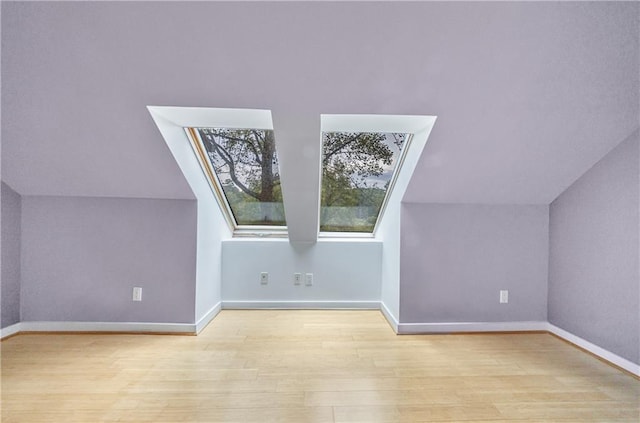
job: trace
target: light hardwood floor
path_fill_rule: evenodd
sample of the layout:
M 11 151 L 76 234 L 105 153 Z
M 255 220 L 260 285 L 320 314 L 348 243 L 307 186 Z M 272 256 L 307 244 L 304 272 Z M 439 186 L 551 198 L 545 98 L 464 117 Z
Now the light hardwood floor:
M 140 422 L 482 422 L 638 422 L 640 414 L 640 381 L 549 334 L 509 334 L 396 336 L 378 311 L 224 311 L 198 336 L 114 335 L 44 335 L 24 334 L 2 341 L 2 422 L 88 422 L 111 421 Z

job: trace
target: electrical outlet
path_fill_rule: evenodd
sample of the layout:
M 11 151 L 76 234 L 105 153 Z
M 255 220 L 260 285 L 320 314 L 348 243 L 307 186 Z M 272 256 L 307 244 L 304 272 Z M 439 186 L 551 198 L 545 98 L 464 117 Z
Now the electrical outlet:
M 500 303 L 508 303 L 508 290 L 500 290 L 500 298 L 499 296 Z
M 313 273 L 306 273 L 305 276 L 305 285 L 308 286 L 312 286 L 313 284 Z
M 132 297 L 132 301 L 142 301 L 142 288 L 140 287 L 133 287 Z
M 294 273 L 294 285 L 299 286 L 297 285 L 301 285 L 302 278 L 302 274 L 300 273 Z
M 264 285 L 268 284 L 269 276 L 268 277 L 268 272 L 261 272 L 260 277 L 260 282 L 263 286 Z

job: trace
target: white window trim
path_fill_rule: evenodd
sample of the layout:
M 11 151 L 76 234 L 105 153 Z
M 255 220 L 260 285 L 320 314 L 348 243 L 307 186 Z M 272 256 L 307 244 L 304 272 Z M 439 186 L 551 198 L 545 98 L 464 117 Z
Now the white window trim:
M 424 117 L 420 116 L 388 115 L 332 115 L 322 114 L 321 119 L 321 135 L 329 132 L 380 133 L 402 133 L 407 134 L 408 138 L 404 144 L 394 170 L 389 186 L 386 190 L 382 205 L 372 232 L 326 232 L 320 230 L 320 219 L 318 219 L 318 238 L 375 238 L 397 180 L 410 148 L 415 133 L 424 129 Z M 318 203 L 318 216 L 321 217 L 322 169 L 322 164 L 320 165 L 319 190 L 320 199 Z M 325 148 L 322 142 L 321 147 Z
M 376 219 L 376 222 L 371 232 L 351 232 L 347 231 L 341 232 L 337 232 L 323 231 L 319 229 L 318 238 L 339 238 L 343 237 L 348 238 L 375 238 L 376 232 L 381 221 L 395 185 L 399 173 L 408 151 L 409 151 L 411 142 L 413 138 L 413 134 L 409 133 L 405 133 L 407 137 L 397 159 L 389 185 L 385 192 L 385 195 L 379 212 Z M 322 172 L 321 170 L 320 185 L 320 197 L 322 194 Z M 320 203 L 319 215 L 321 219 L 322 208 L 321 198 Z M 352 131 L 355 132 L 371 132 L 369 131 Z M 319 226 L 321 223 L 319 218 L 319 220 Z
M 213 194 L 220 210 L 233 236 L 278 237 L 287 237 L 287 226 L 251 226 L 237 225 L 223 193 L 222 192 L 222 202 L 220 196 L 221 187 L 215 188 L 216 178 L 210 178 L 202 161 L 210 165 L 203 145 L 202 152 L 205 156 L 199 154 L 187 128 L 226 128 L 230 129 L 243 128 L 251 128 L 261 130 L 273 130 L 272 114 L 270 110 L 257 109 L 207 108 L 197 107 L 146 106 L 168 144 L 170 137 L 174 147 L 183 151 L 187 149 L 191 151 L 199 169 L 195 170 L 196 166 L 188 166 L 188 173 L 198 172 L 202 174 Z M 186 168 L 181 166 L 183 173 L 187 172 Z M 190 184 L 195 182 L 189 177 Z

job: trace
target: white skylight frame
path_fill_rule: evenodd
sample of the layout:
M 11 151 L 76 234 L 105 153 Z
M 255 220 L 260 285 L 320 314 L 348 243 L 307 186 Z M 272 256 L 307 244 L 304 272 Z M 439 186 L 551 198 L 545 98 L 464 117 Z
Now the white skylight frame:
M 393 171 L 393 173 L 387 189 L 379 212 L 371 235 L 374 236 L 379 226 L 394 188 L 400 172 L 404 163 L 407 153 L 410 149 L 411 143 L 413 139 L 413 133 L 406 133 L 407 137 L 401 150 Z
M 396 187 L 396 183 L 401 172 L 409 151 L 413 151 L 411 145 L 415 134 L 423 132 L 425 128 L 425 124 L 429 126 L 429 130 L 433 123 L 430 116 L 426 124 L 424 116 L 388 115 L 338 115 L 322 114 L 321 119 L 321 130 L 320 145 L 323 150 L 323 134 L 331 132 L 376 133 L 403 133 L 407 135 L 407 139 L 401 150 L 375 224 L 372 232 L 330 232 L 320 231 L 320 218 L 318 222 L 318 238 L 375 238 L 382 221 L 388 204 Z M 322 166 L 321 164 L 319 179 L 319 196 L 322 192 Z M 322 205 L 320 200 L 318 204 L 318 212 L 321 216 Z M 416 153 L 421 153 L 423 144 L 422 144 Z M 413 165 L 409 172 L 413 173 Z
M 238 225 L 232 212 L 227 199 L 216 175 L 207 157 L 206 150 L 197 136 L 193 137 L 192 132 L 197 135 L 196 128 L 221 128 L 228 129 L 249 128 L 259 130 L 273 130 L 271 110 L 251 109 L 208 108 L 184 107 L 155 107 L 149 106 L 151 112 L 164 117 L 174 125 L 181 127 L 201 171 L 205 178 L 234 237 L 287 237 L 288 233 L 287 226 Z
M 287 236 L 287 229 L 286 225 L 243 225 L 238 223 L 236 217 L 218 176 L 214 169 L 208 157 L 206 149 L 199 133 L 198 128 L 190 127 L 184 128 L 190 141 L 191 145 L 200 165 L 223 212 L 225 219 L 234 232 L 234 236 L 282 237 Z M 214 129 L 240 129 L 238 128 L 225 128 L 217 127 Z M 269 130 L 264 128 L 248 128 L 246 129 Z

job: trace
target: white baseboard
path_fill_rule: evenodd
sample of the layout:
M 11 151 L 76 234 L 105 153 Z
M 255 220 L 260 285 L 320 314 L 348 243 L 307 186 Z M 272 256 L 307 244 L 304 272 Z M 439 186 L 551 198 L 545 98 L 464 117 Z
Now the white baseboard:
M 222 301 L 222 309 L 367 309 L 376 310 L 380 309 L 380 301 Z
M 211 308 L 203 317 L 196 322 L 196 334 L 199 334 L 218 314 L 222 308 L 222 304 L 223 303 L 219 302 Z
M 5 338 L 16 334 L 20 332 L 21 330 L 21 323 L 19 322 L 1 329 L 0 330 L 0 339 L 4 339 Z
M 617 366 L 635 375 L 640 377 L 640 365 L 634 363 L 609 351 L 602 348 L 588 341 L 562 329 L 550 323 L 547 323 L 547 330 L 557 336 Z
M 524 321 L 522 322 L 456 322 L 434 323 L 399 323 L 397 334 L 418 334 L 439 333 L 474 332 L 491 332 L 534 331 L 547 331 L 547 322 L 541 321 Z
M 54 321 L 50 322 L 44 321 L 24 321 L 19 323 L 20 327 L 18 331 L 22 333 L 29 332 L 135 332 L 158 333 L 196 334 L 196 324 L 170 323 L 125 322 L 72 322 Z
M 384 303 L 385 302 L 380 302 L 380 310 L 387 321 L 396 334 L 398 334 L 399 325 L 398 321 L 391 311 L 390 311 Z

